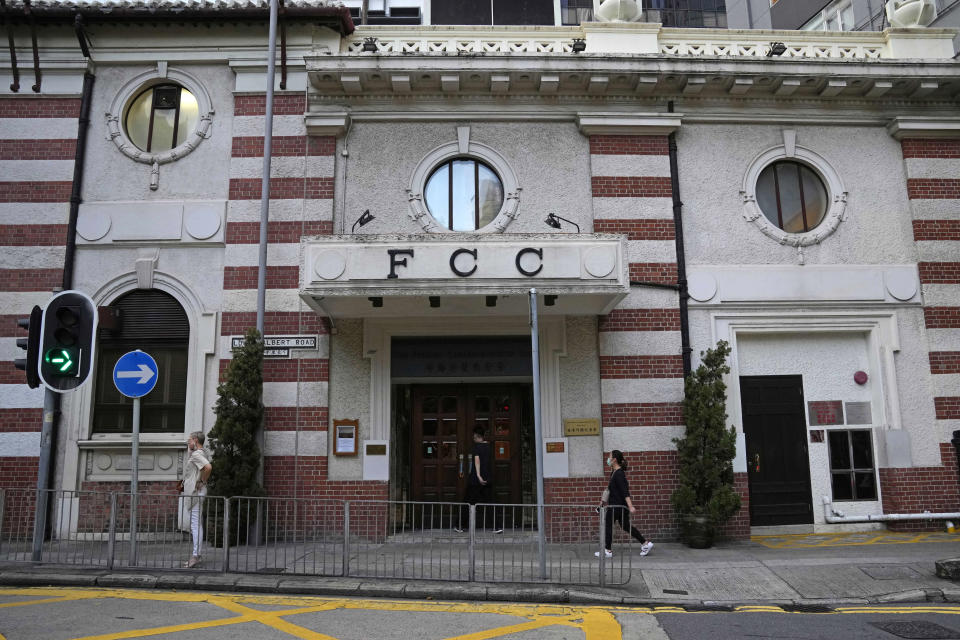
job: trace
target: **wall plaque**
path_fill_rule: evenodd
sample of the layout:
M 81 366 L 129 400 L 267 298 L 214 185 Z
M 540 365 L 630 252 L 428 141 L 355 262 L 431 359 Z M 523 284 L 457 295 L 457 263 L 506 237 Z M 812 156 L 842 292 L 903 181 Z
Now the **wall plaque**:
M 850 425 L 865 425 L 872 424 L 871 402 L 867 401 L 860 402 L 849 402 L 845 403 L 846 416 L 847 418 L 846 423 Z
M 820 426 L 839 425 L 844 424 L 843 409 L 843 403 L 839 400 L 833 401 L 812 401 L 808 402 L 809 422 L 810 426 Z
M 387 453 L 387 446 L 384 444 L 367 444 L 365 449 L 366 455 L 370 456 L 374 455 L 381 456 L 385 456 Z
M 556 441 L 554 442 L 549 442 L 545 443 L 546 453 L 563 453 L 565 449 L 564 442 L 560 441 Z
M 393 377 L 473 377 L 496 376 L 532 376 L 531 344 L 529 336 L 472 336 L 468 337 L 393 337 L 391 347 L 391 373 Z
M 359 420 L 352 419 L 346 420 L 334 420 L 334 454 L 338 456 L 356 456 L 358 452 L 357 446 L 358 430 Z
M 564 436 L 577 436 L 600 435 L 600 423 L 599 419 L 593 418 L 585 418 L 583 419 L 568 419 L 564 420 Z

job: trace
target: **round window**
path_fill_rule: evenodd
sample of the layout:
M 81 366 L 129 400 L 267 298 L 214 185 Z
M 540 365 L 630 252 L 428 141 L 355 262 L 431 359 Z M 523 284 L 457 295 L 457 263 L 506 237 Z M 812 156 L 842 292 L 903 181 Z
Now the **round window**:
M 488 225 L 496 218 L 503 204 L 504 198 L 504 187 L 499 177 L 487 164 L 470 158 L 455 158 L 441 164 L 433 170 L 426 182 L 424 193 L 424 200 L 431 215 L 445 228 L 455 231 L 475 231 Z
M 815 228 L 823 221 L 828 209 L 828 196 L 826 187 L 820 177 L 809 166 L 793 161 L 778 161 L 767 166 L 761 171 L 756 184 L 756 200 L 764 216 L 773 224 L 787 233 L 803 233 Z
M 151 87 L 140 93 L 130 102 L 124 117 L 124 129 L 131 142 L 142 151 L 157 153 L 170 150 L 185 142 L 196 129 L 199 121 L 199 107 L 197 99 L 190 91 L 176 84 L 159 84 Z

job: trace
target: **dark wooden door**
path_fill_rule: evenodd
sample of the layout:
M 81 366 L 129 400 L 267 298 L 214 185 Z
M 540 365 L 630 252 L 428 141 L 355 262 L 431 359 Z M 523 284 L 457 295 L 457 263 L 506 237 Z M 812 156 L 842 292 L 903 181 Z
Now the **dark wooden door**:
M 801 376 L 740 377 L 740 385 L 749 482 L 751 525 L 758 526 L 801 524 L 812 523 L 813 519 L 807 437 Z
M 520 398 L 521 389 L 515 385 L 427 385 L 414 387 L 411 453 L 413 500 L 429 502 L 457 502 L 463 499 L 472 459 L 474 426 L 483 426 L 492 452 L 492 500 L 498 503 L 520 503 Z

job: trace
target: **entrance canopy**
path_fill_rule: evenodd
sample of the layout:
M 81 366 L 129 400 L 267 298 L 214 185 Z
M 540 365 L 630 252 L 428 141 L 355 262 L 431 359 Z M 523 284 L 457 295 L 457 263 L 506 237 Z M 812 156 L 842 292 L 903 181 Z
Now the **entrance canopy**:
M 509 316 L 528 314 L 528 291 L 534 286 L 542 296 L 542 314 L 596 315 L 609 313 L 629 291 L 628 266 L 625 261 L 625 240 L 620 236 L 600 234 L 518 234 L 472 235 L 435 234 L 410 236 L 365 235 L 312 238 L 302 243 L 301 297 L 319 313 L 335 317 L 479 316 Z

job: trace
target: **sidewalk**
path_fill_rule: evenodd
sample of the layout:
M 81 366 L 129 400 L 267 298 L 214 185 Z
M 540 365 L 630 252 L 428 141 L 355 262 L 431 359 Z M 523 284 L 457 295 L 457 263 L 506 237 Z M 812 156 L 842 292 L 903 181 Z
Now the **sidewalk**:
M 725 542 L 706 550 L 695 550 L 676 543 L 657 543 L 651 555 L 641 558 L 637 549 L 632 556 L 632 578 L 626 585 L 607 588 L 472 582 L 395 580 L 225 573 L 184 570 L 104 570 L 51 565 L 0 564 L 0 586 L 85 586 L 229 591 L 336 596 L 655 606 L 716 606 L 759 603 L 793 606 L 807 606 L 907 602 L 960 602 L 960 584 L 936 577 L 935 561 L 960 557 L 960 535 L 939 534 L 914 536 L 875 533 L 868 536 L 808 536 L 758 537 L 749 542 Z

